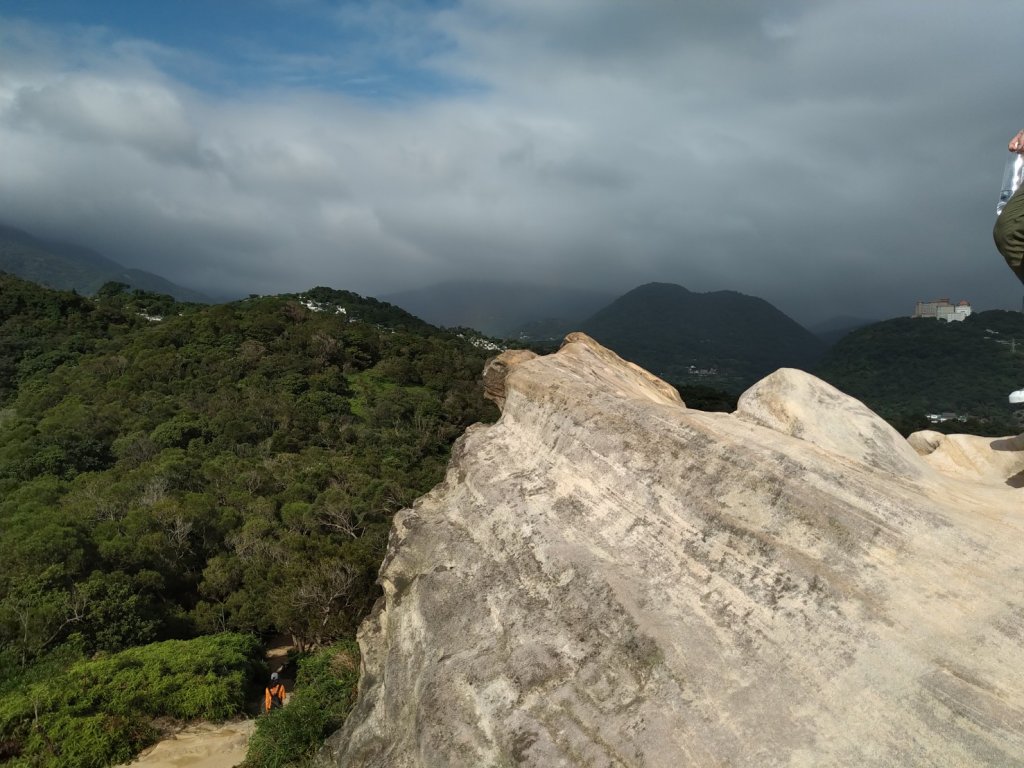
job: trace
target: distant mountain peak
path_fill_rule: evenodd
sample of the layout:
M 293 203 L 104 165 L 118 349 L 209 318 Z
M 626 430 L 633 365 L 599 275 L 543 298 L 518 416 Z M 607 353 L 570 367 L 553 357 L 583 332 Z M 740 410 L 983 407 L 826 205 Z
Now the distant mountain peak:
M 819 339 L 764 299 L 729 290 L 699 294 L 673 283 L 648 283 L 631 290 L 583 322 L 580 329 L 626 358 L 677 384 L 712 384 L 737 392 L 761 376 L 781 367 L 808 368 L 817 362 L 825 347 Z

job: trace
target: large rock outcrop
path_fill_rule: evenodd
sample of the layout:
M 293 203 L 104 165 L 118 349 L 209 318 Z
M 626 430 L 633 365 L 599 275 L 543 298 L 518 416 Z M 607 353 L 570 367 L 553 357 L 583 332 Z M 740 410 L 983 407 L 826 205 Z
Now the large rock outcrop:
M 803 372 L 781 369 L 745 393 L 734 415 L 688 410 L 671 387 L 579 334 L 572 334 L 557 355 L 505 355 L 492 368 L 488 389 L 504 406 L 497 424 L 470 428 L 457 445 L 445 482 L 397 516 L 380 578 L 385 595 L 360 631 L 363 665 L 358 703 L 344 728 L 329 741 L 321 759 L 347 767 L 678 766 L 1024 766 L 1024 488 L 1024 441 L 945 438 L 924 434 L 908 442 L 858 402 Z

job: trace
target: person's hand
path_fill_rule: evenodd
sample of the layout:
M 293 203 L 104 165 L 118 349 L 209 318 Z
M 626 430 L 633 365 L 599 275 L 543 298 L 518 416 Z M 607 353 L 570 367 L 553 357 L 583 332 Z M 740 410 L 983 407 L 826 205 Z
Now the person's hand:
M 1021 129 L 1010 141 L 1008 147 L 1010 152 L 1019 153 L 1024 154 L 1024 129 Z

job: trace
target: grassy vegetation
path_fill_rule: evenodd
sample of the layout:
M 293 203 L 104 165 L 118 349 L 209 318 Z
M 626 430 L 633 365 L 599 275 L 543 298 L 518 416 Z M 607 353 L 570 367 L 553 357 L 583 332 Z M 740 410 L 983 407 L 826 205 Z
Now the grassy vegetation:
M 7 680 L 0 696 L 0 731 L 3 735 L 0 756 L 11 767 L 97 768 L 128 760 L 158 737 L 157 720 L 169 718 L 175 721 L 220 720 L 243 714 L 255 681 L 261 677 L 260 643 L 249 635 L 223 634 L 184 641 L 172 640 L 89 659 L 70 660 L 67 645 L 60 656 L 26 673 Z

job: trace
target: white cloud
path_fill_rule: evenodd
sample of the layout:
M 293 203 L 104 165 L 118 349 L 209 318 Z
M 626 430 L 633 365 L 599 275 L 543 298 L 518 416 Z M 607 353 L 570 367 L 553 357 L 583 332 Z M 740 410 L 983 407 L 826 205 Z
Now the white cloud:
M 1024 120 L 1024 110 L 1007 100 L 1006 52 L 1014 49 L 1022 13 L 1015 3 L 905 0 L 710 4 L 478 0 L 437 12 L 373 4 L 334 21 L 347 29 L 374 30 L 363 42 L 365 55 L 419 65 L 476 87 L 425 92 L 407 101 L 358 99 L 338 91 L 254 87 L 229 95 L 205 93 L 172 77 L 167 62 L 196 62 L 195 54 L 95 30 L 81 45 L 30 25 L 13 25 L 0 36 L 0 220 L 91 244 L 119 260 L 216 293 L 300 290 L 320 283 L 375 294 L 456 277 L 519 277 L 622 289 L 653 279 L 679 282 L 694 290 L 735 289 L 763 296 L 800 316 L 907 312 L 915 299 L 950 293 L 994 306 L 1015 306 L 1020 291 L 990 244 L 991 210 L 1007 138 Z M 348 53 L 274 60 L 278 66 L 347 72 Z
M 48 80 L 37 87 L 22 85 L 16 89 L 7 112 L 9 123 L 13 128 L 38 135 L 50 133 L 60 135 L 70 140 L 128 146 L 162 159 L 196 161 L 196 140 L 181 100 L 171 88 L 145 80 L 115 79 L 87 74 L 72 73 Z

